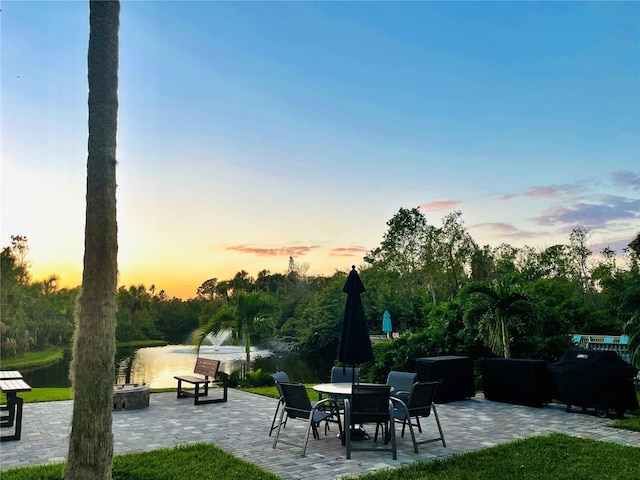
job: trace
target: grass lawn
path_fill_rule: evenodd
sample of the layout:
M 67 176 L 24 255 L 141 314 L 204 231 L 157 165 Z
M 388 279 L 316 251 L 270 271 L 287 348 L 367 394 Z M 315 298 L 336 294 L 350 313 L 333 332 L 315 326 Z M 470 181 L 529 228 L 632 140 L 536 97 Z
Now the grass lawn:
M 61 360 L 64 355 L 64 349 L 59 347 L 52 347 L 42 351 L 29 352 L 20 357 L 2 359 L 0 366 L 2 370 L 11 370 L 32 369 L 52 364 Z M 144 340 L 140 341 L 118 343 L 116 347 L 140 348 L 144 347 L 163 346 L 169 343 L 163 340 Z
M 210 444 L 195 444 L 167 449 L 157 450 L 150 452 L 120 455 L 114 457 L 112 476 L 113 480 L 162 480 L 185 479 L 220 480 L 252 479 L 259 480 L 276 480 L 280 478 L 245 461 L 235 457 Z M 2 480 L 61 480 L 64 463 L 44 466 L 11 469 L 2 472 Z
M 615 428 L 619 428 L 624 429 L 640 432 L 640 416 L 630 416 L 626 418 L 616 420 L 612 426 Z M 640 474 L 638 477 L 640 478 Z
M 396 471 L 390 471 L 364 475 L 356 478 L 363 480 L 385 480 L 389 479 L 416 480 L 420 479 L 439 480 L 538 480 L 542 479 L 565 480 L 601 480 L 605 479 L 626 480 L 639 479 L 640 448 L 571 437 L 563 434 L 552 434 L 518 441 L 512 443 L 432 462 L 415 464 Z
M 471 480 L 536 480 L 543 479 L 566 480 L 628 480 L 637 479 L 640 462 L 640 448 L 577 438 L 562 434 L 552 434 L 547 436 L 536 437 L 432 462 L 423 462 L 400 468 L 351 478 L 362 480 Z M 196 444 L 149 452 L 115 456 L 113 463 L 113 480 L 169 480 L 183 478 L 196 478 L 206 480 L 235 480 L 239 479 L 274 480 L 278 477 L 231 455 L 210 444 Z M 26 467 L 2 471 L 2 480 L 57 480 L 61 478 L 63 464 L 35 467 Z
M 2 370 L 19 370 L 27 368 L 32 368 L 45 366 L 60 361 L 64 355 L 64 350 L 61 348 L 53 347 L 46 350 L 37 352 L 30 352 L 21 357 L 2 359 L 1 364 Z

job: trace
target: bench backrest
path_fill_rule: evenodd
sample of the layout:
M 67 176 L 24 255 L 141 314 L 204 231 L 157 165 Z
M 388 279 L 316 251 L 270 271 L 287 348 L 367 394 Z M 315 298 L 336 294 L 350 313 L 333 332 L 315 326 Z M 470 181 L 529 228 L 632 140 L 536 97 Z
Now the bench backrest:
M 206 376 L 213 379 L 217 376 L 220 363 L 220 361 L 212 359 L 198 357 L 194 369 L 194 373 Z

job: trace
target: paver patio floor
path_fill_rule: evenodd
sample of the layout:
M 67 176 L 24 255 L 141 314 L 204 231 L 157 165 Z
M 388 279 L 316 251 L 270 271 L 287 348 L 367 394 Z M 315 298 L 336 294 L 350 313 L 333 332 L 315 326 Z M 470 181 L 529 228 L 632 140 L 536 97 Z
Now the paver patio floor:
M 564 405 L 552 405 L 542 408 L 519 406 L 489 401 L 480 395 L 468 400 L 437 405 L 447 445 L 437 442 L 420 445 L 418 454 L 414 453 L 408 430 L 404 438 L 400 438 L 400 428 L 396 429 L 398 440 L 398 460 L 392 460 L 390 452 L 353 452 L 350 460 L 346 459 L 345 451 L 336 435 L 336 427 L 318 440 L 310 438 L 306 456 L 300 456 L 306 428 L 304 421 L 290 421 L 282 432 L 276 449 L 272 449 L 272 439 L 268 433 L 277 403 L 276 399 L 230 389 L 228 402 L 194 406 L 191 399 L 177 399 L 175 393 L 159 393 L 151 395 L 149 408 L 113 412 L 114 449 L 116 454 L 147 451 L 198 442 L 209 442 L 232 454 L 255 464 L 285 479 L 338 479 L 345 475 L 356 475 L 454 455 L 533 436 L 558 432 L 580 437 L 640 447 L 640 433 L 611 428 L 612 420 L 578 412 L 566 413 Z M 0 469 L 65 461 L 72 413 L 72 401 L 25 404 L 22 437 L 21 441 L 1 443 L 0 448 Z M 423 430 L 422 439 L 438 436 L 434 418 L 421 419 Z

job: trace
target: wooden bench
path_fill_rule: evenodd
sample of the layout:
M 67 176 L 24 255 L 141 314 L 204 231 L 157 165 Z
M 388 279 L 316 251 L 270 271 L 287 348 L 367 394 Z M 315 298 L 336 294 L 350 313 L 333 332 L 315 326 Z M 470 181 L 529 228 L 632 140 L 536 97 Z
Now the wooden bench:
M 194 405 L 222 402 L 227 402 L 228 375 L 223 372 L 219 372 L 220 361 L 216 360 L 198 357 L 194 369 L 194 374 L 201 375 L 200 377 L 191 375 L 173 376 L 178 381 L 177 392 L 177 398 L 194 397 Z M 223 389 L 223 394 L 222 398 L 208 398 L 202 401 L 202 397 L 208 397 L 210 385 L 217 385 Z M 182 382 L 194 385 L 194 390 L 184 390 L 182 386 Z M 203 385 L 203 390 L 199 389 Z

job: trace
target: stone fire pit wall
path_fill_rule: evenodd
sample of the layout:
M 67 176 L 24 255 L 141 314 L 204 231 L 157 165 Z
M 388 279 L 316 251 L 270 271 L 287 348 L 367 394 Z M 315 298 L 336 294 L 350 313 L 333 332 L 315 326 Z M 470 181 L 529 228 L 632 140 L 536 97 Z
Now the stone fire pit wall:
M 145 408 L 149 406 L 149 398 L 150 390 L 148 386 L 135 384 L 114 385 L 113 410 L 128 410 Z

